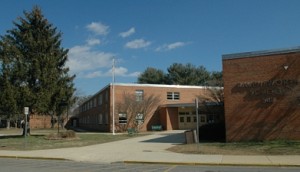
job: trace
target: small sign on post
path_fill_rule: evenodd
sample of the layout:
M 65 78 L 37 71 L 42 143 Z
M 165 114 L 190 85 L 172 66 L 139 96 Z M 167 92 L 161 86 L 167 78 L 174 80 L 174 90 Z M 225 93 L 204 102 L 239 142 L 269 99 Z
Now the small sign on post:
M 27 115 L 29 114 L 29 107 L 24 107 L 24 114 Z

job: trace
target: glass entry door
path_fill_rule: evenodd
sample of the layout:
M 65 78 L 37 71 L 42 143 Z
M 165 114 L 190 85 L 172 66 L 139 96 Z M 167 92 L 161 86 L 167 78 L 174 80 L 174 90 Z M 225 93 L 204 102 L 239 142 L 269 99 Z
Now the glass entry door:
M 178 116 L 179 120 L 178 119 L 179 123 L 179 129 L 196 129 L 196 123 L 197 125 L 196 121 L 197 122 L 195 111 L 192 110 L 194 109 L 181 109 L 179 112 Z

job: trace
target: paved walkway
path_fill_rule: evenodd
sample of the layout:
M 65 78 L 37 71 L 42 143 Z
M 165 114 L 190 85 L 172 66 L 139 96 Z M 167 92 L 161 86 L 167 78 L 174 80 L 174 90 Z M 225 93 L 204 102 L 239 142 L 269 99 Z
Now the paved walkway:
M 64 159 L 76 161 L 103 163 L 123 162 L 130 163 L 154 163 L 177 164 L 202 165 L 247 165 L 280 166 L 300 166 L 300 156 L 245 156 L 223 155 L 205 155 L 185 154 L 169 152 L 166 149 L 175 145 L 185 142 L 184 134 L 183 131 L 164 131 L 149 135 L 125 140 L 83 147 L 69 148 L 45 150 L 25 151 L 10 151 L 0 150 L 0 157 L 25 158 L 35 158 L 58 159 Z

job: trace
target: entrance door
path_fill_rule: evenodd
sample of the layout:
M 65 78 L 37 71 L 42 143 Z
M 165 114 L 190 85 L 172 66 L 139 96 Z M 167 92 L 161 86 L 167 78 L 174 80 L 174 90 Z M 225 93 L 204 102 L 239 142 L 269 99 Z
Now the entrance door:
M 179 129 L 195 129 L 196 127 L 196 122 L 197 122 L 196 118 L 196 114 L 191 111 L 180 111 L 178 115 L 179 119 L 178 122 L 179 120 Z

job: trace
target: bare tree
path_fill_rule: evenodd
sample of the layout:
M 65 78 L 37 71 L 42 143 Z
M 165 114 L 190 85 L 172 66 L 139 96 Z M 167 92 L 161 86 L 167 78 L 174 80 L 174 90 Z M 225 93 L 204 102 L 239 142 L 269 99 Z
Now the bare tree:
M 142 99 L 136 97 L 136 95 L 128 93 L 124 93 L 122 99 L 116 105 L 118 114 L 121 114 L 121 117 L 119 118 L 119 122 L 117 126 L 120 131 L 125 131 L 129 128 L 134 128 L 139 131 L 143 126 L 145 121 L 152 115 L 153 109 L 155 109 L 160 101 L 160 99 L 152 94 L 148 95 L 144 94 L 142 98 Z
M 217 87 L 207 87 L 209 88 L 204 91 L 206 91 L 205 94 L 201 95 L 198 96 L 198 98 L 200 102 L 201 103 L 210 102 L 219 103 L 223 103 L 224 101 L 224 92 L 223 88 Z

